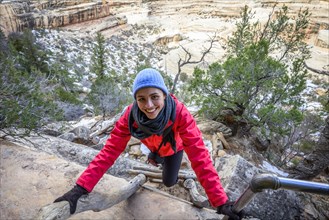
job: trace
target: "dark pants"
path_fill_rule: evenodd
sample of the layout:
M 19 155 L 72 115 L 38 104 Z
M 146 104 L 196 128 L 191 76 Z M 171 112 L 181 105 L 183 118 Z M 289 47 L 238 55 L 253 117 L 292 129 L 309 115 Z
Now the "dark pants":
M 175 154 L 164 158 L 163 168 L 162 177 L 163 184 L 168 187 L 170 187 L 176 184 L 178 180 L 178 173 L 180 168 L 183 155 L 183 149 Z

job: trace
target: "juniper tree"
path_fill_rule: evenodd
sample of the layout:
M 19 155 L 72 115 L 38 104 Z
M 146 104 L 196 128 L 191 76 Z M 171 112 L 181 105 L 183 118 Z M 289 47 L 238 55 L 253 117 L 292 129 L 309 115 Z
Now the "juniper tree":
M 279 11 L 275 12 L 275 7 L 264 25 L 252 21 L 254 13 L 246 7 L 242 10 L 241 17 L 236 24 L 236 30 L 227 44 L 228 52 L 226 59 L 223 63 L 216 62 L 210 65 L 208 69 L 195 68 L 189 89 L 192 93 L 192 100 L 201 107 L 201 112 L 211 119 L 223 120 L 223 111 L 229 110 L 237 128 L 242 125 L 249 130 L 256 127 L 268 139 L 284 141 L 292 135 L 292 128 L 298 126 L 304 117 L 300 109 L 303 103 L 301 92 L 305 89 L 307 73 L 303 63 L 309 56 L 309 49 L 304 42 L 310 14 L 307 9 L 299 11 L 297 17 L 288 16 L 288 8 L 284 5 Z
M 13 136 L 17 135 L 24 136 L 29 135 L 31 131 L 37 131 L 43 125 L 53 119 L 60 117 L 60 112 L 54 103 L 54 99 L 51 93 L 46 92 L 42 90 L 47 80 L 46 76 L 49 70 L 46 64 L 47 58 L 44 52 L 35 41 L 31 31 L 27 30 L 22 34 L 15 33 L 7 38 L 1 37 L 1 44 L 6 49 L 0 51 L 0 56 L 1 60 L 0 65 L 0 122 L 0 130 L 3 132 L 1 136 Z M 17 133 L 18 129 L 21 132 Z
M 122 106 L 126 104 L 129 100 L 129 93 L 125 85 L 126 80 L 124 80 L 122 76 L 119 76 L 114 70 L 110 70 L 107 66 L 107 62 L 106 61 L 108 54 L 106 47 L 106 42 L 105 38 L 102 34 L 98 32 L 95 38 L 95 43 L 93 49 L 92 61 L 91 66 L 91 71 L 96 74 L 96 78 L 91 87 L 91 91 L 88 95 L 88 100 L 93 106 L 96 114 L 100 114 L 104 117 L 108 115 L 112 115 L 120 111 Z
M 98 77 L 102 77 L 106 74 L 107 68 L 106 60 L 107 58 L 107 52 L 105 43 L 105 37 L 99 32 L 97 32 L 95 39 L 95 43 L 93 47 L 93 53 L 91 61 L 92 61 L 91 67 L 91 71 L 97 75 Z

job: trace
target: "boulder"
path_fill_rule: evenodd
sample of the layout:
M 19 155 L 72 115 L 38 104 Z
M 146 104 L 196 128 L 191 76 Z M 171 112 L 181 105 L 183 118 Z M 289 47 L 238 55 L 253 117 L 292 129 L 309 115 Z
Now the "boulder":
M 84 144 L 87 145 L 92 143 L 93 144 L 94 144 L 92 140 L 90 140 L 90 129 L 84 126 L 78 126 L 72 130 L 59 136 L 59 138 L 65 139 L 65 140 L 80 144 Z
M 261 219 L 325 219 L 327 214 L 321 214 L 313 203 L 310 201 L 309 194 L 305 193 L 297 192 L 290 190 L 279 189 L 277 190 L 267 189 L 258 193 L 244 209 L 248 215 Z M 265 173 L 275 173 L 257 167 L 247 161 L 238 155 L 233 156 L 231 155 L 223 155 L 225 156 L 215 159 L 215 166 L 221 178 L 221 182 L 231 201 L 237 200 L 240 196 L 248 187 L 252 179 L 256 174 Z
M 329 46 L 329 30 L 320 30 L 318 34 L 316 45 L 320 47 L 327 48 L 328 50 Z
M 232 136 L 232 132 L 231 129 L 222 123 L 216 121 L 204 119 L 205 118 L 196 118 L 197 124 L 202 133 L 205 134 L 211 135 L 220 132 L 225 136 L 223 137 L 228 137 Z

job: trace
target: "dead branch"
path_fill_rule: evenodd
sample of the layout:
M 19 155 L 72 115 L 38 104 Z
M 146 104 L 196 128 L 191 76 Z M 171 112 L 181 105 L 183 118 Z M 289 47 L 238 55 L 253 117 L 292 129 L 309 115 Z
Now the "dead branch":
M 190 52 L 185 48 L 181 45 L 180 45 L 183 50 L 184 50 L 185 54 L 185 56 L 183 60 L 180 56 L 178 63 L 178 70 L 176 75 L 174 81 L 171 91 L 172 94 L 174 94 L 178 80 L 182 70 L 182 67 L 189 64 L 197 64 L 203 61 L 204 61 L 206 55 L 210 52 L 213 47 L 214 41 L 215 43 L 216 34 L 211 38 L 210 39 L 210 43 L 209 47 L 205 48 L 205 50 L 203 51 L 201 56 L 199 60 L 192 60 L 192 56 Z
M 104 133 L 109 132 L 113 129 L 114 125 L 118 120 L 120 118 L 121 114 L 117 114 L 111 121 L 109 124 L 108 124 L 103 128 L 102 129 L 95 132 L 90 135 L 91 139 L 93 137 L 98 136 Z
M 318 74 L 329 76 L 329 71 L 323 70 L 319 70 L 311 67 L 306 64 L 306 62 L 304 62 L 304 66 L 308 69 Z
M 162 173 L 162 170 L 159 169 L 155 167 L 143 166 L 133 166 L 133 170 L 145 171 L 149 171 L 155 173 Z
M 149 171 L 155 173 L 162 173 L 162 170 L 154 166 L 150 166 L 138 165 L 134 165 L 133 168 L 134 170 L 145 171 Z M 179 170 L 180 175 L 181 174 L 194 175 L 194 174 L 189 171 L 183 170 Z
M 145 183 L 147 179 L 145 175 L 139 174 L 134 178 L 125 186 L 109 195 L 96 192 L 91 193 L 86 196 L 83 196 L 78 200 L 77 207 L 75 214 L 86 211 L 91 210 L 96 212 L 107 209 L 127 199 L 132 195 Z M 35 219 L 40 220 L 62 220 L 67 219 L 71 216 L 69 203 L 65 201 L 61 202 L 53 203 L 43 207 L 40 209 Z
M 192 179 L 186 179 L 183 184 L 184 187 L 189 190 L 189 192 L 191 197 L 192 203 L 196 206 L 200 208 L 204 207 L 208 207 L 209 205 L 208 199 L 200 194 L 197 189 L 195 181 Z
M 226 140 L 222 132 L 220 132 L 216 133 L 216 134 L 218 138 L 222 143 L 224 148 L 227 149 L 231 149 L 230 145 L 229 144 Z
M 156 172 L 147 171 L 141 170 L 134 170 L 130 169 L 126 171 L 130 174 L 143 174 L 149 178 L 160 179 L 162 179 L 162 173 Z M 190 173 L 185 173 L 180 172 L 179 171 L 178 178 L 183 179 L 196 179 L 196 176 L 194 174 Z
M 170 194 L 153 187 L 148 185 L 143 185 L 142 188 L 146 189 L 152 192 L 162 195 L 171 199 L 173 199 L 181 202 L 186 203 L 190 205 L 192 205 L 192 203 L 188 201 L 183 199 Z

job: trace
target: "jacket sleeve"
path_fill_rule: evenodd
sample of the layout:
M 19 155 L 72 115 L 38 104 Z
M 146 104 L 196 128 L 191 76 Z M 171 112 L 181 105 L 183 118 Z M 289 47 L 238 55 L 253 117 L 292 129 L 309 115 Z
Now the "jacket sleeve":
M 115 161 L 119 156 L 125 149 L 128 142 L 131 136 L 129 131 L 128 124 L 128 120 L 130 109 L 129 107 L 116 123 L 110 135 L 101 151 L 98 153 L 78 179 L 76 183 L 84 188 L 89 192 L 91 192 L 95 186 L 102 177 L 107 170 L 113 165 Z
M 228 199 L 228 198 L 220 182 L 220 179 L 216 170 L 213 165 L 209 152 L 205 145 L 203 141 L 201 132 L 197 126 L 195 121 L 193 117 L 186 108 L 184 105 L 177 118 L 175 119 L 179 119 L 178 122 L 179 123 L 177 129 L 182 140 L 184 149 L 191 163 L 191 165 L 200 183 L 204 189 L 207 195 L 211 205 L 215 208 L 225 203 Z

